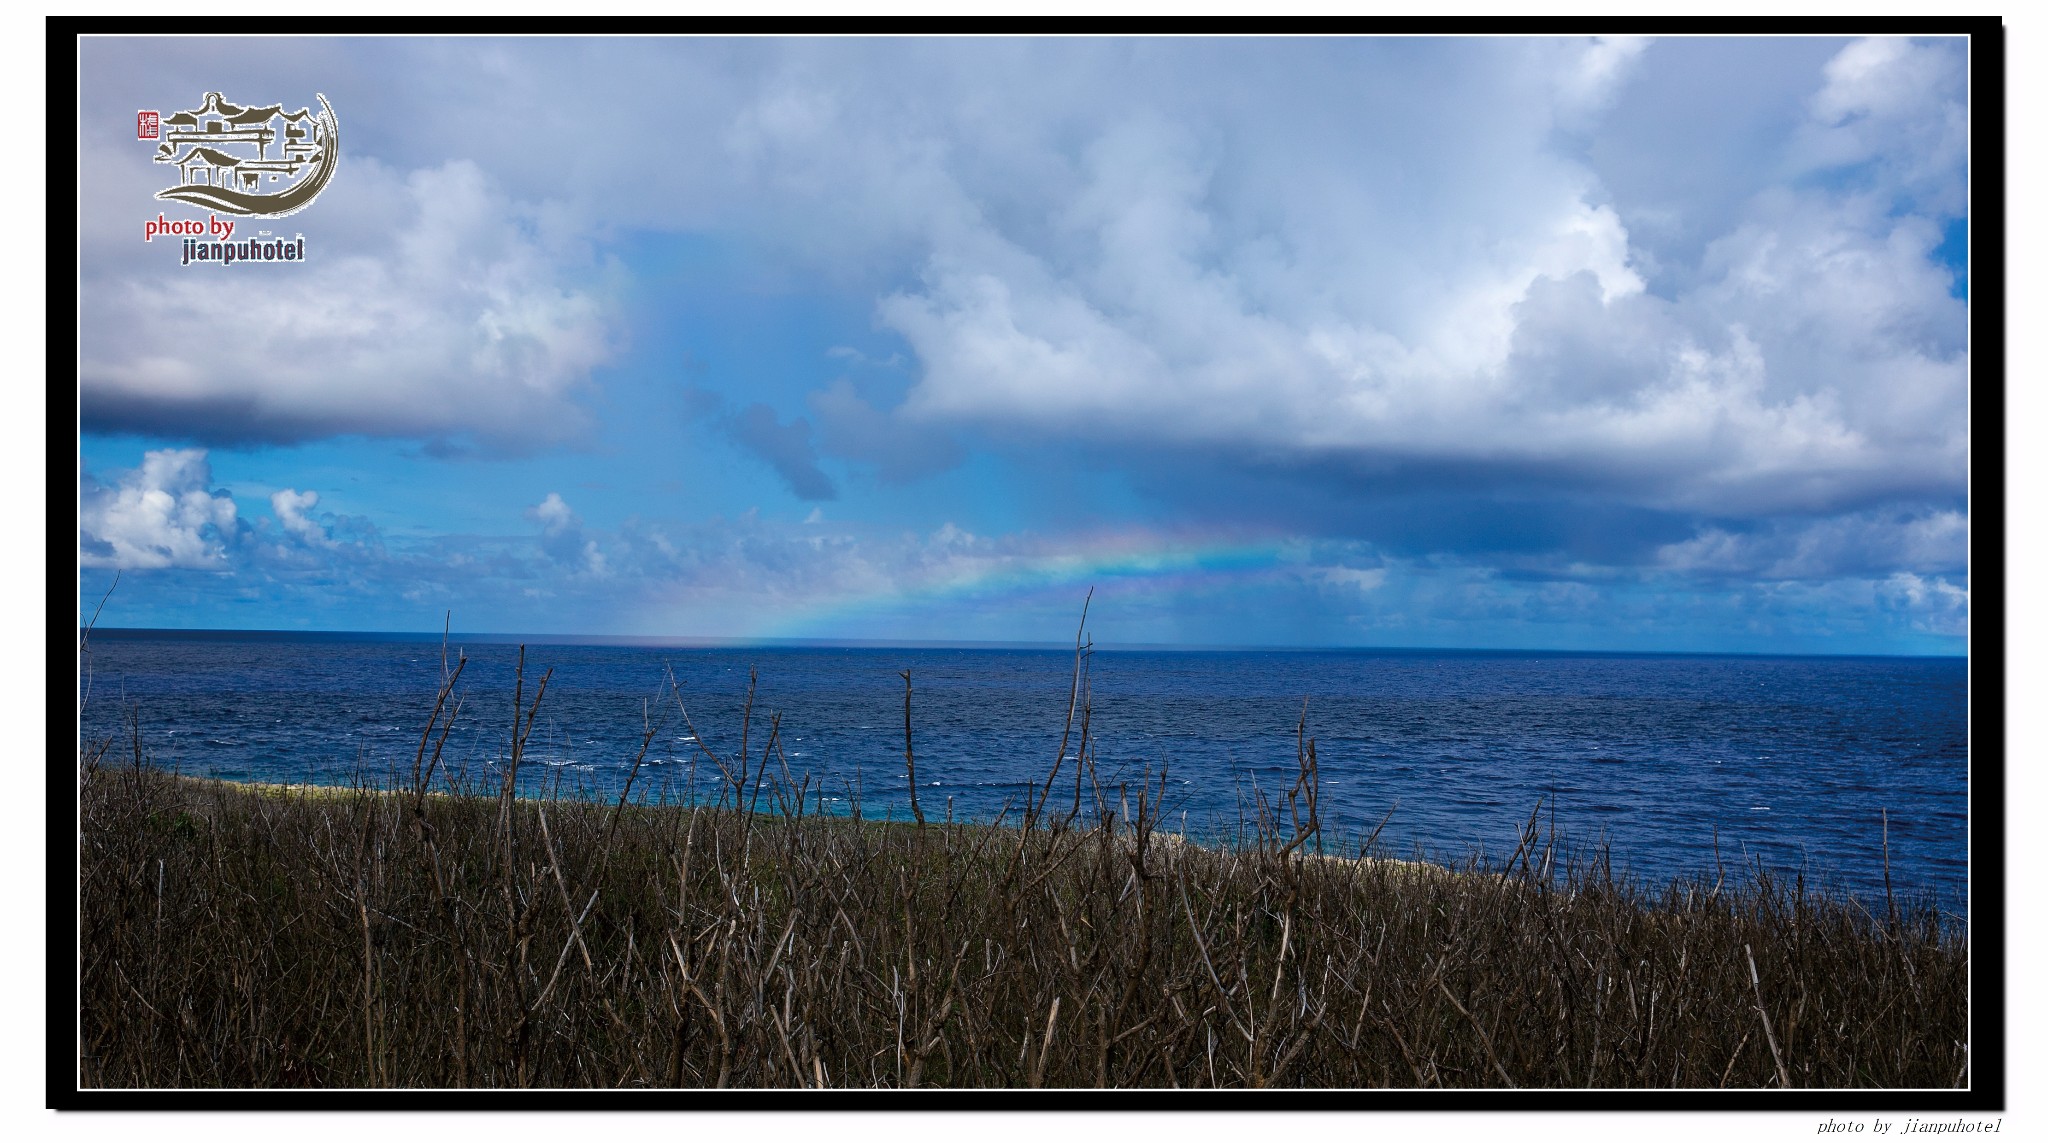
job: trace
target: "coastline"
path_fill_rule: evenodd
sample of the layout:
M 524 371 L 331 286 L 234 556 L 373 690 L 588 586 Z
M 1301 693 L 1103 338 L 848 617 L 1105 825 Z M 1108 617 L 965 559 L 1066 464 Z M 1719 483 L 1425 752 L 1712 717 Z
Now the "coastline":
M 213 784 L 260 796 L 287 800 L 297 798 L 313 801 L 340 801 L 359 794 L 378 798 L 404 798 L 410 795 L 406 790 L 300 783 L 273 783 L 180 774 L 179 780 L 201 786 Z M 1367 867 L 1385 867 L 1402 871 L 1455 877 L 1463 875 L 1458 869 L 1430 862 L 1372 855 L 1349 855 L 1302 851 L 1298 856 L 1303 860 Z M 1229 855 L 1231 847 L 1192 841 L 1180 833 L 1162 831 L 1151 834 L 1148 844 L 1180 849 L 1186 848 L 1213 855 Z M 529 795 L 515 796 L 515 803 L 553 806 L 558 800 L 584 806 L 608 807 L 614 803 L 601 799 L 579 799 Z M 964 819 L 953 824 L 964 830 L 1014 831 L 1021 828 L 1012 822 L 993 823 Z M 456 794 L 443 790 L 427 790 L 425 797 L 436 799 L 469 799 L 496 805 L 497 796 L 484 794 Z M 915 829 L 916 823 L 893 818 L 861 818 L 857 824 L 868 827 Z M 806 822 L 856 824 L 850 814 L 805 815 Z M 640 808 L 692 808 L 688 803 L 670 803 L 665 807 L 627 802 Z M 769 811 L 752 811 L 758 819 L 780 820 L 783 816 Z M 698 804 L 699 810 L 715 810 L 719 807 Z M 1087 826 L 1075 831 L 1086 834 Z

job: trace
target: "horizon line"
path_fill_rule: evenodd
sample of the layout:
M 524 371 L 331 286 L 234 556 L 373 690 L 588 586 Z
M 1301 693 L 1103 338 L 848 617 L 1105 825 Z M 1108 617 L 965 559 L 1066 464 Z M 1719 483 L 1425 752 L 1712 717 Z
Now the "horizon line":
M 387 630 L 119 627 L 77 627 L 81 639 L 94 634 L 126 639 L 159 636 L 222 638 L 261 636 L 338 641 L 408 641 L 463 640 L 491 645 L 667 647 L 699 649 L 798 649 L 802 648 L 940 650 L 1075 650 L 1073 642 L 1025 640 L 940 640 L 809 637 L 742 637 L 495 632 L 419 632 Z M 1634 650 L 1543 647 L 1324 644 L 1179 643 L 1118 641 L 1086 643 L 1087 650 L 1104 651 L 1189 652 L 1262 652 L 1524 654 L 1648 657 L 1665 656 L 1708 657 L 1930 659 L 1970 659 L 1968 652 L 1959 653 Z

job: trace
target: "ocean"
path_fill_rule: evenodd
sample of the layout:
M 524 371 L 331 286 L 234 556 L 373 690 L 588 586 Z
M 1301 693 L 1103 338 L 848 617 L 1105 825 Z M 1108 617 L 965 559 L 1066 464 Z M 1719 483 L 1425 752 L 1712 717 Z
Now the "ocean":
M 1532 811 L 1580 849 L 1606 845 L 1614 868 L 1655 884 L 1760 862 L 1778 874 L 1804 873 L 1810 885 L 1882 902 L 1887 853 L 1893 890 L 1967 917 L 1969 778 L 1968 661 L 1960 658 L 1816 657 L 1372 650 L 1095 650 L 1088 659 L 1089 737 L 1107 805 L 1164 771 L 1169 825 L 1208 838 L 1226 835 L 1294 783 L 1300 718 L 1316 742 L 1326 852 L 1384 823 L 1376 850 L 1454 864 L 1477 852 L 1505 857 Z M 773 718 L 792 774 L 810 777 L 822 811 L 907 819 L 902 670 L 912 673 L 912 732 L 921 807 L 928 819 L 992 820 L 1048 774 L 1059 753 L 1076 657 L 1071 648 L 648 645 L 529 642 L 524 697 L 552 670 L 522 765 L 522 788 L 617 798 L 648 726 L 655 726 L 635 796 L 677 798 L 714 791 L 716 770 L 696 752 L 677 701 L 707 748 L 729 757 L 738 747 L 751 674 L 756 679 L 749 745 L 755 764 Z M 226 779 L 340 784 L 409 774 L 442 674 L 440 637 L 102 630 L 93 633 L 82 676 L 84 738 L 118 737 L 125 758 L 132 715 L 155 765 Z M 464 779 L 496 789 L 508 748 L 518 646 L 493 636 L 454 635 L 447 652 L 468 654 L 444 762 Z M 1072 805 L 1072 743 L 1053 802 Z

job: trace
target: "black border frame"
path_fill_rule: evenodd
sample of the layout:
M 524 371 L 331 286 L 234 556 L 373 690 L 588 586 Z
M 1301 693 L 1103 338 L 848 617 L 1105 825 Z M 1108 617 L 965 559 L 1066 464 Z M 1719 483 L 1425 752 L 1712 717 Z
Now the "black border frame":
M 1969 38 L 1971 125 L 1969 236 L 1971 453 L 1970 819 L 1971 1061 L 1969 1086 L 1961 1089 L 1590 1089 L 1557 1089 L 1005 1090 L 452 1090 L 88 1089 L 77 1086 L 77 931 L 55 903 L 77 900 L 76 804 L 74 755 L 49 744 L 46 1106 L 62 1111 L 524 1111 L 528 1110 L 707 1111 L 1392 1111 L 1529 1112 L 1602 1111 L 2000 1114 L 2007 1107 L 2006 658 L 2005 250 L 2006 32 L 2000 17 L 1950 15 L 1924 18 L 1862 17 L 1760 21 L 1638 17 L 1489 20 L 1483 35 L 1552 35 L 1612 33 L 1767 35 L 1959 35 Z M 55 566 L 74 543 L 61 510 L 77 458 L 77 356 L 59 367 L 56 346 L 77 346 L 79 310 L 76 244 L 49 242 L 45 297 L 72 302 L 49 306 L 46 381 L 51 398 L 49 420 L 49 560 Z M 46 20 L 47 138 L 77 144 L 78 41 L 89 35 L 181 35 L 185 20 L 130 20 L 115 32 L 99 21 L 53 16 Z M 807 22 L 812 33 L 1141 35 L 1189 32 L 1187 23 L 894 19 Z M 76 578 L 52 574 L 48 599 L 49 678 L 77 677 Z M 1200 32 L 1245 35 L 1360 35 L 1394 26 L 1355 19 L 1209 21 Z M 47 163 L 46 227 L 52 236 L 67 234 L 78 209 L 71 164 Z M 674 32 L 674 22 L 576 22 L 565 34 Z M 317 21 L 320 34 L 390 33 L 386 21 Z M 743 22 L 759 35 L 787 35 L 777 20 L 757 18 Z M 78 717 L 52 690 L 51 725 Z M 1442 18 L 1432 22 L 1444 35 L 1471 35 L 1477 31 Z M 285 34 L 312 34 L 311 21 L 276 21 Z

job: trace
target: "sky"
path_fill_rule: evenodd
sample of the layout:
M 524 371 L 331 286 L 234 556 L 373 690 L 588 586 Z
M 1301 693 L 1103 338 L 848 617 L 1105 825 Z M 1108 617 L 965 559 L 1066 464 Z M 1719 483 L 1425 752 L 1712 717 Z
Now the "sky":
M 1968 43 L 1958 40 L 1817 39 L 100 40 L 82 43 L 79 106 L 79 609 L 111 626 L 415 631 L 456 630 L 661 637 L 1057 642 L 1071 637 L 1090 591 L 1089 630 L 1103 643 L 1924 654 L 1968 651 Z M 331 104 L 341 125 L 341 166 L 316 202 L 291 218 L 243 222 L 307 239 L 305 263 L 184 267 L 173 239 L 144 240 L 144 222 L 208 215 L 152 196 L 170 182 L 134 132 L 136 109 L 193 109 L 210 90 L 244 103 Z

